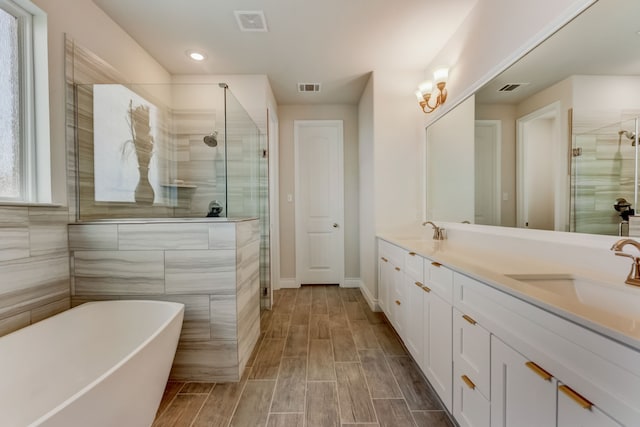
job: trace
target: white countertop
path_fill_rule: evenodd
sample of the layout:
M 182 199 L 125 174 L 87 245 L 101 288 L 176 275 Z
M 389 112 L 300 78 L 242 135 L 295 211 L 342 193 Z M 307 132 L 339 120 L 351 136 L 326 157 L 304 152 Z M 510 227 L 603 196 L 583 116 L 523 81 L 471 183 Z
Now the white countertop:
M 640 288 L 630 286 L 606 276 L 591 272 L 587 274 L 573 269 L 559 260 L 555 262 L 544 261 L 507 252 L 477 250 L 460 243 L 454 243 L 447 240 L 441 241 L 405 238 L 385 234 L 377 236 L 384 240 L 437 262 L 453 270 L 482 282 L 497 289 L 622 343 L 640 351 Z M 584 280 L 580 287 L 576 292 L 571 287 L 569 292 L 551 292 L 505 275 L 537 275 L 541 274 L 558 275 L 570 275 Z

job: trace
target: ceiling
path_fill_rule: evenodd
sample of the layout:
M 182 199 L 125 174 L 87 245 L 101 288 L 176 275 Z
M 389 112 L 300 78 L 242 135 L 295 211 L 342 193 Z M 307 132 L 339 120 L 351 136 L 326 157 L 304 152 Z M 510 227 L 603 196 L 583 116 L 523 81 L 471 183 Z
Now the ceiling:
M 572 75 L 607 75 L 636 76 L 640 75 L 640 34 L 640 3 L 636 0 L 599 0 L 587 10 L 486 85 L 476 93 L 476 102 L 484 104 L 498 103 L 507 104 L 516 104 L 541 90 L 567 78 Z M 527 83 L 515 91 L 506 93 L 498 92 L 498 88 L 511 83 Z
M 306 104 L 357 103 L 372 70 L 425 71 L 427 65 L 460 25 L 477 0 L 197 0 L 92 0 L 144 48 L 171 74 L 267 74 L 278 104 Z M 240 32 L 233 10 L 264 11 L 269 32 Z M 297 93 L 297 83 L 322 83 L 321 93 Z M 194 63 L 184 53 L 191 49 L 204 51 L 208 57 L 203 63 Z

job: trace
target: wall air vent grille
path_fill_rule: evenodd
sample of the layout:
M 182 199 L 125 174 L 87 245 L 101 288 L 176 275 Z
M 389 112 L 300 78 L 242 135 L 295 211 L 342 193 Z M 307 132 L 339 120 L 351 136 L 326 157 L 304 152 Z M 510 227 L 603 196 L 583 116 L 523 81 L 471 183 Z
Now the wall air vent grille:
M 235 16 L 239 27 L 241 31 L 246 32 L 268 32 L 265 16 L 263 11 L 234 11 Z
M 298 83 L 298 92 L 302 93 L 306 93 L 310 92 L 315 93 L 320 92 L 322 86 L 318 83 Z
M 522 86 L 528 85 L 528 83 L 509 83 L 511 84 L 506 84 L 499 89 L 498 88 L 498 92 L 512 92 L 516 90 Z

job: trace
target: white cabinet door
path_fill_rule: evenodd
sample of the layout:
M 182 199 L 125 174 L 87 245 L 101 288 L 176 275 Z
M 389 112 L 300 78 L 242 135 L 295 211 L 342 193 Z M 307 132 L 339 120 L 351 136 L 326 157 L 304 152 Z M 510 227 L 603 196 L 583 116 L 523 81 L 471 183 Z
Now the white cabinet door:
M 389 317 L 390 313 L 389 298 L 389 291 L 392 272 L 393 268 L 385 252 L 380 251 L 379 267 L 378 274 L 378 303 L 384 313 Z M 383 248 L 381 244 L 379 248 Z
M 405 314 L 402 312 L 406 310 L 405 305 L 404 274 L 399 266 L 392 265 L 390 288 L 390 311 L 391 315 L 389 319 L 397 332 L 402 338 L 404 335 Z
M 479 390 L 471 378 L 464 374 L 456 367 L 454 369 L 453 392 L 453 414 L 460 427 L 490 427 L 490 402 Z
M 602 412 L 583 397 L 570 388 L 565 385 L 559 385 L 558 390 L 558 422 L 557 427 L 619 427 L 622 426 Z
M 453 311 L 453 352 L 455 371 L 465 375 L 472 379 L 479 392 L 489 399 L 490 395 L 490 333 L 469 316 L 454 308 Z
M 494 336 L 491 336 L 491 427 L 527 427 L 556 426 L 556 380 L 538 366 L 534 365 L 523 356 L 505 344 Z
M 424 326 L 423 315 L 424 311 L 422 282 L 416 280 L 408 274 L 405 274 L 405 284 L 404 288 L 406 295 L 403 314 L 405 314 L 404 325 L 405 329 L 405 333 L 402 338 L 409 351 L 415 360 L 420 361 L 423 357 L 423 324 Z
M 423 296 L 423 320 L 424 324 L 423 335 L 423 341 L 424 355 L 422 364 L 424 373 L 448 410 L 452 413 L 452 376 L 453 372 L 452 353 L 452 306 L 433 292 L 425 292 Z M 427 284 L 425 289 L 429 289 Z

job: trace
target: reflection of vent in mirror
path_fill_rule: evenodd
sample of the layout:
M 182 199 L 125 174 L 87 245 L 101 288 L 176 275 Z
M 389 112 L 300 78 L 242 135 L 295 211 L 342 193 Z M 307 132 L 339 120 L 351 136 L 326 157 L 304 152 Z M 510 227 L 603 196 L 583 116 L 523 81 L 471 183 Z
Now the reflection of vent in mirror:
M 320 88 L 321 88 L 319 83 L 298 83 L 298 92 L 320 92 Z
M 527 83 L 512 83 L 510 84 L 506 84 L 499 89 L 498 88 L 498 92 L 510 92 L 514 91 L 520 87 L 520 86 L 527 85 Z

